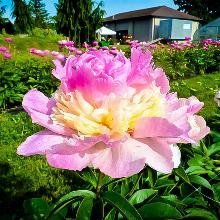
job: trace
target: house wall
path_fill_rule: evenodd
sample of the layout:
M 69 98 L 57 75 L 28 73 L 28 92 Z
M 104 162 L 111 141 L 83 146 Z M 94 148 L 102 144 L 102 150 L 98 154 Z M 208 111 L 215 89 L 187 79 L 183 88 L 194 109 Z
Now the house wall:
M 160 32 L 160 23 L 161 21 L 165 21 L 168 19 L 164 18 L 153 18 L 154 20 L 154 24 L 153 35 L 153 39 L 156 39 L 161 37 L 160 34 L 161 30 Z
M 135 40 L 144 41 L 151 41 L 152 39 L 152 28 L 153 24 L 152 26 L 153 19 L 151 18 L 147 18 L 143 19 L 139 19 L 134 21 L 134 33 L 133 35 Z
M 163 38 L 183 40 L 185 39 L 185 36 L 189 36 L 193 39 L 197 38 L 199 25 L 200 25 L 199 22 L 189 20 L 162 18 L 154 17 L 156 18 L 148 17 L 146 18 L 141 18 L 123 21 L 107 22 L 106 25 L 109 29 L 116 31 L 128 30 L 128 34 L 133 36 L 134 41 L 135 40 L 144 41 L 150 41 L 154 40 L 158 38 Z
M 192 30 L 192 21 L 190 20 L 184 20 L 176 19 L 172 19 L 172 24 L 171 35 L 171 39 L 180 39 L 184 40 L 186 36 L 191 36 Z
M 195 40 L 199 40 L 199 31 L 198 31 L 200 27 L 200 23 L 196 21 L 192 21 L 192 28 L 191 39 Z
M 134 41 L 135 40 L 144 41 L 151 41 L 152 39 L 152 23 L 153 19 L 151 18 L 146 18 L 142 19 L 136 19 L 124 21 L 106 22 L 105 26 L 110 29 L 115 31 L 128 30 L 128 34 L 133 36 Z

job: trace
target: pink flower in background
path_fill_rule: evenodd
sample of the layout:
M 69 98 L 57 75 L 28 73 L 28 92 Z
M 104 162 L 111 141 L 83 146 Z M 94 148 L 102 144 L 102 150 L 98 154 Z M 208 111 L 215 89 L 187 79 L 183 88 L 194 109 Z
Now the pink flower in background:
M 52 51 L 49 53 L 53 56 L 56 56 L 60 53 L 56 51 Z
M 97 51 L 97 48 L 95 47 L 89 47 L 88 49 L 91 51 Z
M 186 36 L 185 39 L 186 41 L 190 41 L 191 39 L 191 37 L 190 36 Z
M 83 48 L 88 48 L 89 46 L 90 45 L 86 43 L 88 42 L 84 42 L 82 45 Z
M 76 55 L 82 55 L 84 53 L 80 50 L 77 50 L 75 51 Z
M 74 47 L 70 47 L 68 48 L 69 52 L 73 52 L 77 49 Z
M 9 37 L 5 38 L 4 37 L 4 41 L 10 43 L 14 42 L 13 41 L 13 39 Z
M 9 50 L 7 49 L 9 48 L 3 47 L 5 46 L 0 46 L 0 52 L 4 52 L 3 53 Z
M 18 148 L 17 153 L 26 156 L 37 154 L 45 154 L 48 162 L 53 167 L 72 170 L 81 170 L 89 165 L 114 178 L 118 178 L 133 175 L 141 171 L 146 164 L 154 169 L 163 173 L 169 173 L 180 164 L 180 152 L 177 143 L 196 143 L 210 131 L 204 120 L 201 116 L 194 115 L 202 108 L 203 104 L 194 97 L 186 99 L 177 97 L 176 93 L 169 93 L 169 82 L 162 69 L 154 67 L 150 51 L 142 52 L 142 48 L 132 48 L 130 60 L 126 58 L 123 53 L 119 52 L 113 56 L 108 50 L 88 51 L 79 56 L 69 56 L 63 67 L 59 61 L 55 61 L 56 67 L 53 71 L 53 75 L 61 81 L 61 85 L 51 99 L 35 89 L 30 91 L 25 95 L 22 103 L 24 108 L 32 118 L 32 121 L 46 128 L 46 130 L 41 131 L 29 137 Z
M 59 54 L 55 56 L 55 59 L 57 59 L 61 61 L 62 63 L 65 59 L 65 56 L 64 55 L 59 53 Z
M 66 46 L 67 47 L 73 47 L 74 46 L 74 42 L 73 41 L 61 40 L 62 41 L 58 41 L 59 47 L 62 48 Z
M 109 51 L 112 55 L 116 55 L 120 52 L 116 49 L 113 49 L 113 48 Z
M 35 54 L 37 50 L 36 48 L 30 48 L 29 51 L 30 53 Z
M 104 46 L 100 48 L 103 50 L 109 50 L 108 46 Z
M 93 42 L 92 43 L 93 46 L 98 46 L 100 44 L 96 41 L 95 41 Z
M 4 55 L 3 55 L 5 59 L 11 59 L 12 58 L 12 54 L 8 53 L 4 53 Z

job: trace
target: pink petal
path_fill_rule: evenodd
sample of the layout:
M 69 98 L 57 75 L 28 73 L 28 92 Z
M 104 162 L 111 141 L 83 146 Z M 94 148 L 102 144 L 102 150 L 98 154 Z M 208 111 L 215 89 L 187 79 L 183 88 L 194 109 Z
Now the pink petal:
M 42 93 L 35 89 L 34 89 L 32 90 L 31 90 L 24 96 L 22 104 L 24 108 L 28 113 L 31 117 L 33 122 L 34 123 L 38 124 L 54 132 L 59 134 L 71 136 L 73 133 L 72 129 L 66 128 L 57 124 L 56 124 L 51 120 L 50 115 L 52 111 L 52 109 L 55 104 L 55 102 L 47 97 Z
M 30 156 L 28 155 L 41 154 L 45 154 L 53 149 L 51 148 L 53 147 L 63 145 L 64 139 L 65 137 L 60 135 L 56 135 L 56 134 L 50 131 L 44 130 L 46 131 L 41 131 L 31 136 L 30 136 L 18 147 L 17 152 L 19 155 Z
M 169 81 L 166 75 L 165 76 L 165 72 L 160 68 L 157 68 L 153 71 L 152 76 L 154 79 L 156 83 L 156 86 L 160 87 L 161 93 L 165 94 L 170 90 Z
M 70 155 L 54 154 L 47 154 L 47 160 L 49 164 L 53 167 L 58 168 L 72 170 L 81 170 L 89 165 L 92 161 L 100 152 L 100 151 L 104 149 L 105 147 L 103 142 L 100 142 L 96 144 L 91 148 L 84 151 L 85 152 L 75 153 Z
M 172 160 L 173 155 L 170 147 L 165 141 L 161 141 L 156 139 L 148 140 L 148 142 L 144 139 L 135 140 L 135 139 L 130 138 L 122 143 L 116 146 L 109 148 L 103 149 L 101 153 L 96 156 L 92 163 L 95 168 L 99 168 L 101 172 L 114 178 L 119 178 L 133 175 L 139 172 L 144 168 L 145 164 L 149 165 L 154 169 L 161 172 L 166 173 L 170 173 L 174 167 L 174 163 Z
M 65 70 L 61 63 L 58 59 L 57 59 L 53 61 L 55 65 L 55 69 L 52 70 L 52 72 L 53 76 L 60 80 L 65 76 Z
M 181 129 L 177 127 L 173 124 L 168 121 L 167 119 L 161 118 L 151 117 L 153 118 L 143 118 L 137 121 L 134 131 L 133 136 L 136 138 L 155 137 L 177 137 L 181 135 L 183 133 Z
M 191 130 L 189 132 L 189 137 L 196 141 L 197 143 L 203 138 L 210 132 L 210 128 L 206 126 L 206 122 L 203 117 L 195 115 L 196 116 L 191 116 L 190 118 L 196 122 L 194 123 L 198 126 L 195 128 L 191 128 Z
M 149 86 L 154 80 L 156 85 L 156 86 L 160 87 L 161 93 L 165 93 L 164 94 L 168 92 L 170 88 L 169 85 L 169 81 L 166 76 L 162 69 L 158 68 L 154 69 L 153 63 L 151 63 L 152 59 L 152 56 L 150 51 L 148 50 L 144 52 L 143 53 L 142 48 L 138 47 L 139 48 L 132 48 L 131 51 L 131 64 L 132 68 L 127 80 L 128 85 L 129 85 L 137 89 L 138 91 Z
M 37 154 L 49 154 L 70 155 L 87 151 L 95 145 L 100 142 L 107 142 L 109 141 L 108 137 L 104 136 L 90 137 L 85 137 L 84 139 L 80 139 L 78 136 L 74 135 L 72 138 L 60 135 L 58 135 L 48 130 L 44 130 L 34 134 L 26 139 L 18 148 L 17 153 L 25 156 Z

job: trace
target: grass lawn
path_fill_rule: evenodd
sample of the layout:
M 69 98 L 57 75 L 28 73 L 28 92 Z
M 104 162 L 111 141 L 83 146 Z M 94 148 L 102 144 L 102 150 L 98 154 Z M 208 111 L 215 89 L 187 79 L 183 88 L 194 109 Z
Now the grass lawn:
M 21 37 L 18 35 L 14 35 L 12 36 L 13 40 L 13 43 L 8 44 L 8 43 L 4 41 L 5 36 L 1 35 L 0 36 L 0 45 L 6 46 L 7 47 L 11 49 L 16 49 L 21 53 L 28 53 L 29 55 L 29 48 L 35 48 L 41 50 L 53 50 L 57 51 L 58 49 L 58 40 L 60 40 L 59 34 L 58 36 L 53 38 L 47 37 L 44 38 L 35 36 L 28 36 Z

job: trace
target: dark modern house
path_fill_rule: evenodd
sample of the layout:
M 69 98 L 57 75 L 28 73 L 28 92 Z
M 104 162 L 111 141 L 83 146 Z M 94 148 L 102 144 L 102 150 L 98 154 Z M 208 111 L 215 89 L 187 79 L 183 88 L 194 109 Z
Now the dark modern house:
M 150 41 L 161 38 L 180 40 L 184 39 L 185 36 L 190 36 L 192 39 L 199 26 L 201 19 L 197 17 L 181 12 L 165 6 L 156 7 L 144 9 L 121 13 L 105 18 L 105 26 L 110 29 L 116 31 L 117 35 L 115 36 L 119 39 L 124 35 L 132 35 L 134 40 L 145 41 Z

